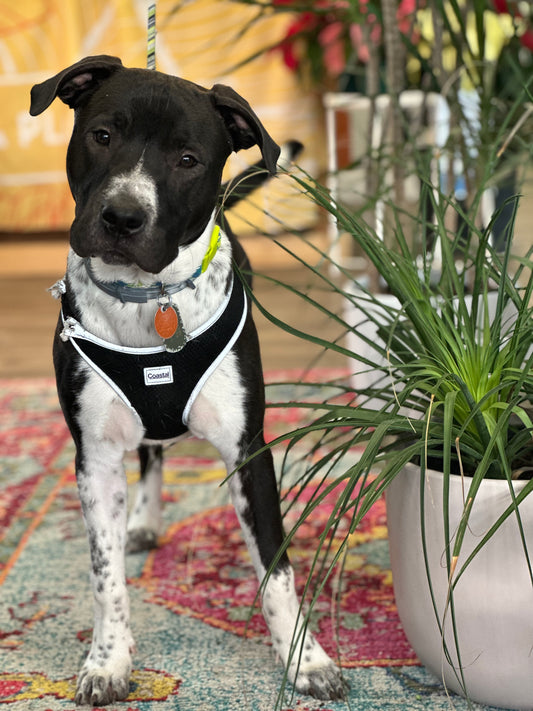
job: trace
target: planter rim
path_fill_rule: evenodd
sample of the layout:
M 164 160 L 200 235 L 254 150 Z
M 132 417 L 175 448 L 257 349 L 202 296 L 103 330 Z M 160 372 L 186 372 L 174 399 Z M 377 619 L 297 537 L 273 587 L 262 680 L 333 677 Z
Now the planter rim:
M 507 479 L 484 478 L 482 485 L 485 489 L 493 488 L 494 489 L 501 489 L 503 484 L 508 491 L 509 483 Z M 441 471 L 427 467 L 425 471 L 425 476 L 431 479 L 443 478 L 443 474 Z M 466 486 L 473 479 L 468 476 L 464 476 L 456 474 L 450 474 L 449 476 L 451 481 L 456 481 L 458 482 L 464 479 Z M 512 480 L 512 484 L 515 491 L 519 491 L 524 488 L 528 481 L 529 480 Z M 420 465 L 409 462 L 403 466 L 405 470 L 420 470 Z

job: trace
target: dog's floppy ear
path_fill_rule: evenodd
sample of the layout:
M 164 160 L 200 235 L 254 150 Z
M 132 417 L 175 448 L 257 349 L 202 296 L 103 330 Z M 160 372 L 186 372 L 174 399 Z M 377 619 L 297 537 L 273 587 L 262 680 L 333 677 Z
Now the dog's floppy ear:
M 76 108 L 88 94 L 96 89 L 101 82 L 123 66 L 120 59 L 106 55 L 99 55 L 85 58 L 60 72 L 53 77 L 39 84 L 33 86 L 31 90 L 31 98 L 30 115 L 35 116 L 43 112 L 52 102 L 56 96 L 58 97 L 71 108 Z
M 245 99 L 226 85 L 216 84 L 211 89 L 216 108 L 222 116 L 231 137 L 234 152 L 258 144 L 267 168 L 271 174 L 276 174 L 276 163 L 280 153 L 280 149 L 267 132 L 261 122 Z

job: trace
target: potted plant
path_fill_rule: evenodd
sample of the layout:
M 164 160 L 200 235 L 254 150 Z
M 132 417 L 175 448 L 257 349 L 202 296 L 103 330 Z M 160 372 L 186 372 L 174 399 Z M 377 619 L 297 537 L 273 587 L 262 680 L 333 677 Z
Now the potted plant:
M 365 223 L 332 203 L 328 192 L 308 179 L 296 178 L 318 204 L 331 211 L 362 247 L 398 303 L 385 304 L 369 291 L 361 299 L 331 279 L 323 269 L 313 268 L 316 275 L 348 301 L 356 300 L 375 328 L 376 335 L 368 338 L 366 355 L 335 343 L 321 342 L 325 348 L 337 350 L 380 376 L 369 386 L 358 391 L 354 403 L 306 402 L 300 406 L 320 411 L 318 418 L 289 434 L 294 447 L 312 439 L 308 447 L 315 459 L 295 488 L 312 485 L 321 470 L 326 484 L 306 506 L 301 520 L 313 515 L 313 509 L 343 481 L 344 488 L 322 539 L 324 546 L 343 518 L 350 516 L 350 533 L 381 494 L 387 493 L 392 569 L 400 616 L 409 640 L 423 663 L 444 680 L 447 687 L 477 701 L 511 708 L 530 708 L 533 691 L 532 659 L 533 623 L 527 611 L 533 602 L 533 511 L 533 431 L 531 402 L 533 398 L 533 261 L 530 254 L 513 260 L 511 238 L 501 256 L 490 247 L 490 229 L 480 230 L 468 214 L 462 215 L 469 226 L 467 257 L 459 273 L 455 256 L 459 240 L 446 229 L 439 204 L 434 204 L 442 245 L 441 279 L 434 285 L 430 265 L 411 252 L 400 225 L 395 233 L 396 249 L 381 241 Z M 317 432 L 328 453 L 317 459 Z M 328 314 L 347 330 L 351 327 L 338 313 Z M 319 343 L 321 339 L 287 327 L 291 332 Z M 354 462 L 350 452 L 364 444 L 360 459 Z M 516 549 L 517 560 L 511 563 L 511 545 Z M 334 461 L 336 475 L 326 476 Z M 480 580 L 475 579 L 480 569 L 486 576 Z M 476 624 L 482 637 L 474 638 Z M 499 568 L 504 578 L 494 577 Z M 488 606 L 492 596 L 496 607 Z
M 299 404 L 315 418 L 289 435 L 289 450 L 303 444 L 312 454 L 311 464 L 293 486 L 295 492 L 316 484 L 316 474 L 323 482 L 304 509 L 300 523 L 333 491 L 344 485 L 320 542 L 316 566 L 323 580 L 340 560 L 352 533 L 368 510 L 385 493 L 387 497 L 392 568 L 398 606 L 405 631 L 419 657 L 449 688 L 475 701 L 512 708 L 531 709 L 533 694 L 533 623 L 528 612 L 533 601 L 533 450 L 533 250 L 515 255 L 513 240 L 518 201 L 514 195 L 503 208 L 511 207 L 503 241 L 493 246 L 492 229 L 503 212 L 496 209 L 487 223 L 479 220 L 479 207 L 487 187 L 501 166 L 501 150 L 513 139 L 519 146 L 512 159 L 518 166 L 531 147 L 522 117 L 524 103 L 532 97 L 526 80 L 521 95 L 513 98 L 502 121 L 494 125 L 495 101 L 482 102 L 477 155 L 464 158 L 471 167 L 467 201 L 430 179 L 425 156 L 414 153 L 422 193 L 416 209 L 408 214 L 387 197 L 393 220 L 383 241 L 360 211 L 354 214 L 334 200 L 329 191 L 306 174 L 293 176 L 303 191 L 335 219 L 341 230 L 350 236 L 370 261 L 391 301 L 359 284 L 356 292 L 351 286 L 354 277 L 339 264 L 328 270 L 329 254 L 320 252 L 321 265 L 313 267 L 292 255 L 346 303 L 354 304 L 374 330 L 370 335 L 356 328 L 367 349 L 354 348 L 301 332 L 259 307 L 265 315 L 294 334 L 342 354 L 374 376 L 370 383 L 357 387 L 353 402 L 323 400 Z M 338 323 L 340 330 L 350 333 L 355 325 L 343 315 L 302 293 L 305 302 Z M 331 560 L 320 558 L 346 516 L 350 521 L 347 535 Z M 441 247 L 438 259 L 426 240 L 430 232 Z M 322 583 L 308 595 L 311 606 L 322 588 Z M 364 450 L 354 462 L 353 450 L 362 446 Z M 347 394 L 351 385 L 337 384 Z
M 533 529 L 531 516 L 533 481 L 533 312 L 533 251 L 516 255 L 513 240 L 518 201 L 515 187 L 502 205 L 481 212 L 488 191 L 524 168 L 533 146 L 531 123 L 531 17 L 525 16 L 527 5 L 496 0 L 492 3 L 430 1 L 416 5 L 416 25 L 403 34 L 402 60 L 383 42 L 386 73 L 380 77 L 391 99 L 391 139 L 368 157 L 376 180 L 364 206 L 350 210 L 307 174 L 293 178 L 313 202 L 321 206 L 365 256 L 376 275 L 369 288 L 340 262 L 332 263 L 331 253 L 318 253 L 318 267 L 292 256 L 360 316 L 348 317 L 349 308 L 328 310 L 323 299 L 302 298 L 357 340 L 328 342 L 315 334 L 304 333 L 257 306 L 269 318 L 292 333 L 347 357 L 356 376 L 353 382 L 335 384 L 345 396 L 341 402 L 327 398 L 298 403 L 312 420 L 289 434 L 288 455 L 308 449 L 310 458 L 301 478 L 288 482 L 292 502 L 303 489 L 313 488 L 298 523 L 287 535 L 287 544 L 298 527 L 331 492 L 342 490 L 322 536 L 314 569 L 320 571 L 316 588 L 309 583 L 307 598 L 310 608 L 349 544 L 349 536 L 381 495 L 387 496 L 392 569 L 399 610 L 407 635 L 423 663 L 445 682 L 446 687 L 476 701 L 522 709 L 533 707 L 533 625 L 528 612 L 533 599 Z M 399 94 L 410 82 L 441 94 L 450 110 L 446 139 L 438 144 L 437 159 L 427 143 L 423 151 L 400 107 Z M 323 20 L 337 22 L 330 10 L 347 11 L 348 4 L 315 2 L 320 14 L 288 37 L 283 49 L 299 49 Z M 391 24 L 393 2 L 349 3 L 349 10 L 374 11 L 384 37 Z M 397 192 L 407 168 L 419 179 L 419 200 L 407 207 Z M 388 210 L 388 219 L 378 234 L 368 214 L 378 198 Z M 330 537 L 338 534 L 347 517 L 351 523 L 341 545 L 329 559 Z M 336 37 L 353 39 L 346 22 Z M 466 87 L 476 109 L 473 114 L 462 90 Z M 292 3 L 273 3 L 285 12 Z M 392 185 L 381 179 L 393 173 Z M 500 30 L 488 32 L 496 20 Z M 403 67 L 403 85 L 396 70 Z

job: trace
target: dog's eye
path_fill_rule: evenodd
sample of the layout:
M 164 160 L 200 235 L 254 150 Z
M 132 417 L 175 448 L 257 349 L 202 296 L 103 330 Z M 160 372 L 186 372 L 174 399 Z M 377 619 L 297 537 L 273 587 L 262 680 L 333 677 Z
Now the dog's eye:
M 184 154 L 181 158 L 179 163 L 180 167 L 189 168 L 196 166 L 198 162 L 195 157 L 189 154 Z
M 109 131 L 103 129 L 93 131 L 93 136 L 95 141 L 100 144 L 105 146 L 109 145 L 111 137 Z

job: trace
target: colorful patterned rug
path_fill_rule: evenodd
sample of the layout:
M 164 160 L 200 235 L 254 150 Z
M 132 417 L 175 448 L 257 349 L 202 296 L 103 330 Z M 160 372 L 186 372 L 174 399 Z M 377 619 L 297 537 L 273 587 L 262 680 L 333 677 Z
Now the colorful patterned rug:
M 274 657 L 256 601 L 257 583 L 223 482 L 224 472 L 215 451 L 193 438 L 167 451 L 164 482 L 165 530 L 159 550 L 127 557 L 133 627 L 137 648 L 128 700 L 111 708 L 128 711 L 274 711 L 284 674 Z M 74 711 L 75 678 L 90 644 L 92 616 L 88 574 L 88 552 L 76 489 L 73 465 L 73 447 L 58 405 L 52 380 L 0 381 L 0 704 L 12 711 Z M 319 702 L 287 692 L 278 707 L 286 711 L 314 711 L 418 709 L 437 711 L 452 708 L 462 711 L 469 706 L 459 697 L 449 698 L 442 687 L 420 666 L 404 635 L 395 609 L 389 565 L 384 503 L 379 502 L 351 538 L 342 574 L 332 576 L 313 611 L 312 625 L 329 654 L 338 659 L 352 688 L 346 703 Z M 334 491 L 299 531 L 290 550 L 300 590 L 312 566 L 315 544 L 333 505 Z M 266 425 L 268 439 L 294 428 L 301 416 L 296 408 L 269 408 Z M 271 402 L 292 401 L 295 386 L 277 384 L 266 389 Z M 287 508 L 286 527 L 290 527 L 312 489 Z M 136 479 L 136 464 L 134 456 L 127 458 L 128 478 Z

